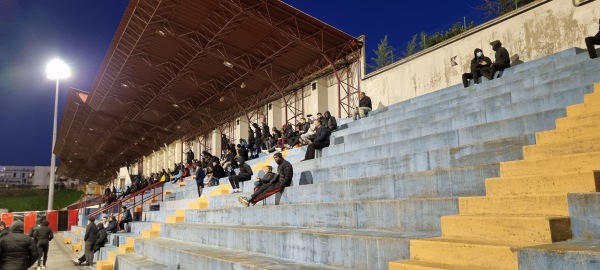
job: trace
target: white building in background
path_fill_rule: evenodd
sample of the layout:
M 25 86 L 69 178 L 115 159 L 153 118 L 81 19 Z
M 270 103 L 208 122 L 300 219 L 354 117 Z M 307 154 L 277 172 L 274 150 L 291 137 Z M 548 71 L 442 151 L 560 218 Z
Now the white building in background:
M 31 186 L 43 189 L 48 188 L 48 184 L 50 179 L 50 166 L 16 166 L 0 165 L 0 187 L 21 186 Z M 55 181 L 56 183 L 63 182 L 67 188 L 75 188 L 79 183 L 79 181 L 75 179 L 68 179 L 65 181 Z

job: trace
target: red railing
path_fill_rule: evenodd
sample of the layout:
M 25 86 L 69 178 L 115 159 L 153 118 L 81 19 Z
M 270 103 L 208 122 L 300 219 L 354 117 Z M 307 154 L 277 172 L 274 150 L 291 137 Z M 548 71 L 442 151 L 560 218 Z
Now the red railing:
M 82 194 L 80 198 L 77 203 L 72 204 L 67 207 L 68 210 L 73 210 L 91 206 L 100 204 L 104 202 L 106 197 L 102 195 L 90 198 L 86 198 L 86 194 Z
M 163 182 L 157 182 L 133 193 L 123 198 L 119 199 L 112 203 L 103 207 L 92 213 L 87 216 L 89 217 L 94 217 L 105 211 L 111 210 L 111 214 L 114 214 L 113 210 L 115 206 L 119 206 L 118 214 L 122 213 L 121 212 L 121 206 L 125 201 L 133 200 L 133 205 L 126 207 L 129 209 L 133 208 L 158 196 L 162 196 L 160 198 L 162 201 L 163 189 Z M 152 193 L 146 195 L 146 191 L 148 191 L 152 189 Z M 141 199 L 136 197 L 141 194 Z

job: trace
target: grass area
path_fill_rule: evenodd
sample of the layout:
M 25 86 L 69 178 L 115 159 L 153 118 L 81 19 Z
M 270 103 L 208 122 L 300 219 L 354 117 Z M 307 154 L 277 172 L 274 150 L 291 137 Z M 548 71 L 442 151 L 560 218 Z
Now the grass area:
M 47 210 L 48 200 L 48 190 L 26 189 L 0 189 L 0 209 L 7 209 L 11 212 L 32 211 L 42 211 Z M 80 199 L 82 192 L 78 190 L 55 190 L 54 203 L 54 209 L 59 210 L 75 202 Z

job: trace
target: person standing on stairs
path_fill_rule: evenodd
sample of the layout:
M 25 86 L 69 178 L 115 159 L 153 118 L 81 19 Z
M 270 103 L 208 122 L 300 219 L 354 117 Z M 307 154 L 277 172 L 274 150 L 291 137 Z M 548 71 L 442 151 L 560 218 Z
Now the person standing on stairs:
M 510 67 L 510 59 L 509 52 L 504 48 L 499 40 L 495 40 L 490 43 L 492 47 L 493 51 L 495 51 L 495 62 L 489 66 L 481 69 L 481 74 L 490 80 L 493 80 L 496 72 L 504 70 Z
M 600 45 L 600 28 L 599 31 L 595 36 L 586 37 L 585 40 L 585 41 L 590 58 L 593 59 L 597 58 L 597 53 L 594 45 Z M 600 23 L 600 18 L 599 20 L 599 25 Z
M 98 228 L 96 224 L 95 223 L 95 218 L 93 217 L 88 218 L 88 223 L 84 237 L 85 245 L 85 256 L 87 263 L 88 266 L 93 266 L 93 260 L 94 254 L 93 249 L 98 237 Z
M 463 73 L 462 78 L 463 84 L 465 88 L 469 87 L 469 80 L 473 80 L 475 85 L 477 85 L 479 81 L 479 77 L 482 77 L 481 70 L 491 65 L 491 59 L 485 56 L 484 55 L 482 50 L 477 47 L 474 51 L 474 57 L 471 61 L 470 69 L 471 68 L 470 73 Z

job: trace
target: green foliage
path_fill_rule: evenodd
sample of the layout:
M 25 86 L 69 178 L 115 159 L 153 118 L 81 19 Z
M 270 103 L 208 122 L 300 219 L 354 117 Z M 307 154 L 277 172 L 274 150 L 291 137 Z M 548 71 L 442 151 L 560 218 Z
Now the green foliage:
M 418 35 L 417 34 L 413 36 L 413 37 L 407 44 L 406 48 L 402 53 L 404 57 L 411 55 L 416 52 L 417 43 L 417 39 Z
M 430 35 L 423 32 L 420 33 L 421 40 L 419 42 L 420 49 L 423 50 L 449 39 L 462 33 L 474 27 L 474 22 L 470 22 L 467 26 L 460 22 L 456 22 L 458 23 L 453 24 L 449 30 L 441 32 L 436 32 Z
M 9 209 L 10 212 L 33 211 L 42 211 L 47 210 L 48 198 L 48 190 L 46 189 L 39 190 L 27 189 L 1 189 L 2 196 L 0 196 L 0 209 Z M 80 199 L 82 192 L 77 190 L 55 190 L 54 203 L 54 209 L 57 210 L 65 207 L 75 202 Z
M 391 47 L 388 43 L 387 34 L 380 42 L 377 47 L 378 47 L 377 50 L 373 50 L 376 56 L 377 57 L 371 58 L 372 64 L 368 66 L 374 70 L 381 68 L 390 64 L 393 62 L 393 47 Z
M 537 0 L 483 0 L 483 3 L 475 9 L 484 11 L 488 17 L 496 17 L 507 13 L 517 9 L 520 7 L 535 1 Z

